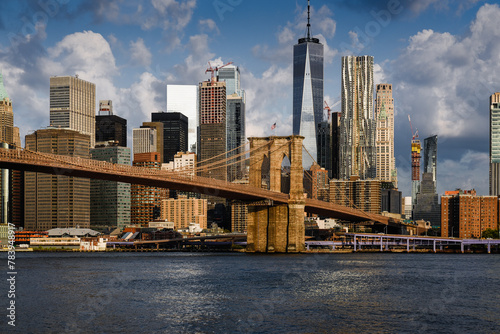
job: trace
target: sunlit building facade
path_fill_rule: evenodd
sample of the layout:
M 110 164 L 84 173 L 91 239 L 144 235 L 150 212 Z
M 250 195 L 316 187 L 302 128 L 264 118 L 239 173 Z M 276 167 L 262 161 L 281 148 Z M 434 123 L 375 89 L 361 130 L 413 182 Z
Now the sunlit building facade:
M 378 84 L 376 87 L 375 118 L 377 123 L 376 130 L 376 163 L 377 169 L 376 174 L 378 179 L 383 182 L 391 182 L 396 189 L 397 187 L 397 175 L 394 150 L 394 100 L 392 96 L 392 84 Z
M 84 134 L 89 135 L 91 139 L 90 144 L 94 148 L 95 140 L 96 89 L 94 84 L 81 79 L 77 77 L 68 76 L 56 77 L 50 77 L 50 126 L 57 128 L 64 128 L 78 131 Z
M 90 179 L 80 178 L 63 175 L 53 175 L 31 172 L 25 172 L 25 230 L 46 230 L 54 228 L 71 228 L 75 227 L 90 228 Z M 46 128 L 25 136 L 26 148 L 32 151 L 85 158 L 89 159 L 89 152 L 90 136 L 70 129 Z
M 374 86 L 373 79 L 373 56 L 343 56 L 342 61 L 341 108 L 342 116 L 341 122 L 340 145 L 340 178 L 347 180 L 352 176 L 357 176 L 361 179 L 371 179 L 376 177 L 376 123 L 373 113 L 373 90 Z

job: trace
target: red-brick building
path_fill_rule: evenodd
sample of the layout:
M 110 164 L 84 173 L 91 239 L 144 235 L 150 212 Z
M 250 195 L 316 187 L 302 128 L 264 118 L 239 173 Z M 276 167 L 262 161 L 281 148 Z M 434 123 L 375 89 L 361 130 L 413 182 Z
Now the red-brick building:
M 496 196 L 477 196 L 475 190 L 465 191 L 457 190 L 444 193 L 447 194 L 441 197 L 441 237 L 447 237 L 472 238 L 480 238 L 483 231 L 487 229 L 497 229 L 499 220 L 499 198 Z

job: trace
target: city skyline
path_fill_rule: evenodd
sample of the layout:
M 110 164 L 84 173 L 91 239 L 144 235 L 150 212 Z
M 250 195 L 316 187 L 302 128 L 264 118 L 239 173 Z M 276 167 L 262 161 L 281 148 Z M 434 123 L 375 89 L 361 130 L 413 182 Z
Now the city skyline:
M 131 130 L 149 119 L 151 112 L 166 110 L 165 89 L 167 84 L 195 84 L 209 77 L 205 72 L 209 61 L 234 62 L 241 70 L 242 87 L 247 91 L 247 136 L 264 136 L 272 134 L 270 127 L 276 122 L 276 135 L 292 134 L 292 65 L 293 45 L 298 38 L 304 37 L 307 1 L 288 2 L 234 1 L 205 2 L 191 1 L 154 2 L 157 8 L 143 0 L 141 13 L 129 1 L 100 3 L 53 1 L 54 5 L 44 8 L 37 3 L 6 1 L 1 15 L 0 62 L 7 91 L 12 99 L 16 126 L 21 127 L 21 139 L 29 132 L 49 126 L 49 77 L 55 75 L 76 75 L 96 85 L 96 100 L 105 99 L 113 100 L 115 114 L 129 120 L 129 139 L 131 143 Z M 500 35 L 500 29 L 495 24 L 500 8 L 480 1 L 459 1 L 414 3 L 408 1 L 358 2 L 312 0 L 311 4 L 313 23 L 311 33 L 325 45 L 325 98 L 335 111 L 339 111 L 340 83 L 340 57 L 350 51 L 356 55 L 374 56 L 375 82 L 393 84 L 395 104 L 395 151 L 399 186 L 405 196 L 410 194 L 410 131 L 406 114 L 411 114 L 412 122 L 423 138 L 437 133 L 440 139 L 438 193 L 459 187 L 465 189 L 476 188 L 479 194 L 488 194 L 488 161 L 489 96 L 500 89 L 500 79 L 493 76 L 500 67 L 497 58 L 499 46 L 494 44 Z M 218 8 L 214 3 L 226 4 Z

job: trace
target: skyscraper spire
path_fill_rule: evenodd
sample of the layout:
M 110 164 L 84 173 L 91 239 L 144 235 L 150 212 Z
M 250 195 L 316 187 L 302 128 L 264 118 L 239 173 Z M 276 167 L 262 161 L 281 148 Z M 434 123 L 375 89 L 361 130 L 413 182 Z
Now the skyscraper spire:
M 309 40 L 311 36 L 310 35 L 310 0 L 308 0 L 308 13 L 307 30 L 307 39 Z

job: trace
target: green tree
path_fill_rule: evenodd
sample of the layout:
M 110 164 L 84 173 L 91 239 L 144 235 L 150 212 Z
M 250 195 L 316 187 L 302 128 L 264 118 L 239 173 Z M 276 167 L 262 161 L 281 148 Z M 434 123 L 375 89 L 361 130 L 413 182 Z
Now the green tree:
M 499 238 L 499 231 L 498 229 L 494 230 L 489 228 L 482 232 L 482 238 L 486 238 L 497 239 Z

